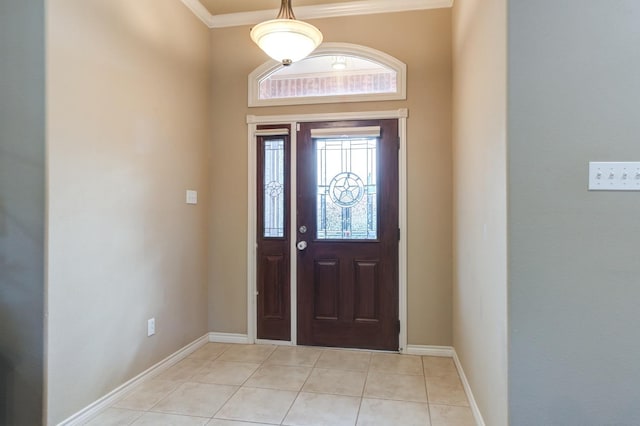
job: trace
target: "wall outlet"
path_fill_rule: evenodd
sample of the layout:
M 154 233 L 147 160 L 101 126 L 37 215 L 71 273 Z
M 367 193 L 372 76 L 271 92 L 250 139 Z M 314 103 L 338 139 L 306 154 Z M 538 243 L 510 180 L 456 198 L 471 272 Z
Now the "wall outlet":
M 148 319 L 147 326 L 147 336 L 149 337 L 155 334 L 155 318 L 150 318 L 152 319 Z

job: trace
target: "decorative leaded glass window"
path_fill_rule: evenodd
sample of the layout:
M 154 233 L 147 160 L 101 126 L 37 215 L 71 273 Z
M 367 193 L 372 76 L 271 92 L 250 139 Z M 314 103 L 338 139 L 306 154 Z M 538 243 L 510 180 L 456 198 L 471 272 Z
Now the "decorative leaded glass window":
M 285 222 L 285 193 L 284 189 L 285 181 L 285 141 L 281 138 L 274 138 L 272 139 L 265 139 L 262 145 L 264 162 L 263 167 L 263 177 L 264 187 L 263 200 L 264 210 L 263 215 L 264 223 L 263 228 L 264 238 L 280 238 L 284 237 Z
M 378 146 L 380 127 L 311 129 L 316 153 L 316 187 L 317 199 L 316 204 L 317 232 L 316 239 L 321 240 L 376 240 L 378 236 Z
M 289 66 L 284 66 L 274 61 L 269 61 L 254 71 L 249 77 L 249 106 L 286 105 L 391 100 L 406 99 L 406 65 L 385 53 L 364 46 L 342 43 L 324 43 L 310 56 Z

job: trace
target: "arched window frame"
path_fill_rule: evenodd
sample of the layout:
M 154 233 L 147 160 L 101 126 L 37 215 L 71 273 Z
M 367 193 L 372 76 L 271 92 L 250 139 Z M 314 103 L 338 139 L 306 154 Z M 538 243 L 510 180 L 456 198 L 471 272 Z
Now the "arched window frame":
M 402 100 L 406 100 L 407 65 L 392 56 L 378 50 L 365 46 L 347 43 L 323 43 L 306 59 L 323 56 L 351 56 L 378 63 L 396 72 L 397 84 L 396 92 L 390 93 L 379 93 L 348 95 L 312 96 L 271 99 L 259 99 L 260 80 L 283 68 L 283 65 L 273 60 L 269 60 L 254 70 L 248 77 L 248 107 L 276 106 L 333 103 Z

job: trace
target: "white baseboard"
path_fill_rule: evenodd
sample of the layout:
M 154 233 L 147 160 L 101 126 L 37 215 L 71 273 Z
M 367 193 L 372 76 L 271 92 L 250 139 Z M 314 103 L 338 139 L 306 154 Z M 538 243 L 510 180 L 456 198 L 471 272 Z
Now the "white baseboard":
M 446 357 L 453 357 L 455 352 L 454 347 L 444 346 L 437 346 L 415 345 L 407 345 L 404 354 L 413 355 L 427 356 Z
M 476 422 L 477 426 L 486 426 L 479 408 L 476 402 L 474 397 L 469 383 L 467 379 L 460 361 L 454 349 L 453 354 L 453 359 L 457 369 L 459 376 L 464 388 L 469 404 Z
M 403 353 L 410 355 L 445 357 L 449 357 L 453 359 L 465 392 L 477 426 L 486 426 L 481 413 L 473 395 L 470 385 L 467 379 L 460 361 L 454 348 L 445 346 L 407 345 L 406 349 Z
M 137 386 L 147 380 L 159 374 L 197 350 L 206 344 L 209 340 L 209 335 L 204 335 L 146 370 L 118 387 L 104 396 L 60 423 L 57 425 L 71 426 L 80 425 L 85 423 L 100 412 L 131 391 Z
M 208 334 L 209 342 L 226 343 L 247 344 L 254 343 L 250 341 L 250 340 L 247 334 L 223 333 L 215 332 L 211 332 Z

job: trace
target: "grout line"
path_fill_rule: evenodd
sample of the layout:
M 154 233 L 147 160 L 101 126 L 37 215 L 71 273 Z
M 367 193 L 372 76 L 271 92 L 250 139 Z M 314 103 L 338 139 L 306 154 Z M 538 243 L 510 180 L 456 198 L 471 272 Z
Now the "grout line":
M 280 424 L 282 425 L 286 419 L 290 412 L 293 406 L 299 397 L 303 390 L 304 386 L 307 382 L 311 376 L 312 372 L 313 374 L 314 367 L 311 367 L 309 373 L 305 379 L 299 390 L 297 392 L 296 396 L 293 401 L 289 408 L 285 414 Z M 318 360 L 320 357 L 319 355 Z M 316 362 L 317 364 L 317 359 Z
M 361 393 L 360 399 L 360 403 L 358 409 L 358 413 L 357 413 L 355 425 L 359 424 L 358 423 L 359 418 L 362 406 L 364 399 L 364 395 L 368 378 L 369 377 L 369 373 L 371 369 L 371 362 L 370 362 L 367 370 L 365 373 L 365 378 Z
M 241 388 L 241 386 L 238 386 L 236 390 L 227 398 L 213 414 L 210 418 L 211 420 L 215 418 L 215 417 L 223 408 L 238 392 Z
M 320 349 L 320 353 L 313 364 L 312 368 L 316 368 L 316 366 L 320 359 L 322 357 L 326 350 L 324 349 Z
M 358 423 L 359 418 L 360 414 L 360 413 L 364 399 L 362 396 L 360 399 L 360 402 L 358 406 L 358 409 L 354 424 L 354 426 L 356 426 Z
M 289 407 L 283 417 L 280 423 L 278 424 L 283 425 L 292 408 L 295 403 L 300 395 L 301 391 L 298 391 L 295 397 L 291 403 Z
M 242 387 L 242 385 L 238 386 L 237 387 L 237 388 L 220 406 L 216 412 L 212 415 L 210 419 L 214 419 L 215 417 L 222 409 L 238 392 Z M 231 344 L 229 344 L 229 346 L 222 351 L 212 362 L 217 361 L 225 352 L 231 348 Z M 244 381 L 248 380 L 248 378 Z M 223 362 L 225 361 L 220 361 Z
M 303 391 L 304 387 L 309 380 L 314 371 L 315 367 L 311 367 L 309 373 L 303 383 L 301 387 L 300 388 L 299 393 Z
M 429 391 L 426 371 L 425 370 L 424 360 L 424 356 L 421 356 L 421 361 L 424 380 L 427 403 L 427 407 L 429 420 L 430 425 L 433 425 L 433 422 L 431 412 L 431 403 L 429 397 Z
M 355 398 L 362 398 L 362 396 L 336 393 L 324 392 L 316 391 L 302 390 L 299 392 L 302 392 L 317 395 L 329 395 L 342 397 Z M 383 399 L 381 398 L 372 398 L 375 399 Z M 410 402 L 412 401 L 407 401 Z
M 470 405 L 461 405 L 451 404 L 435 402 L 429 405 L 446 406 L 450 407 L 467 408 L 471 408 Z
M 242 387 L 242 385 L 238 386 L 236 384 L 237 388 L 220 406 L 213 414 L 210 418 L 210 420 L 214 419 L 215 417 L 222 409 L 238 392 Z M 214 359 L 210 361 L 212 363 L 218 361 L 220 357 L 229 350 L 232 346 L 232 344 L 227 344 L 225 345 L 229 345 L 221 351 Z M 235 386 L 233 385 L 227 385 L 230 386 Z M 225 361 L 221 361 L 219 362 L 223 362 Z M 247 378 L 245 381 L 248 380 Z

